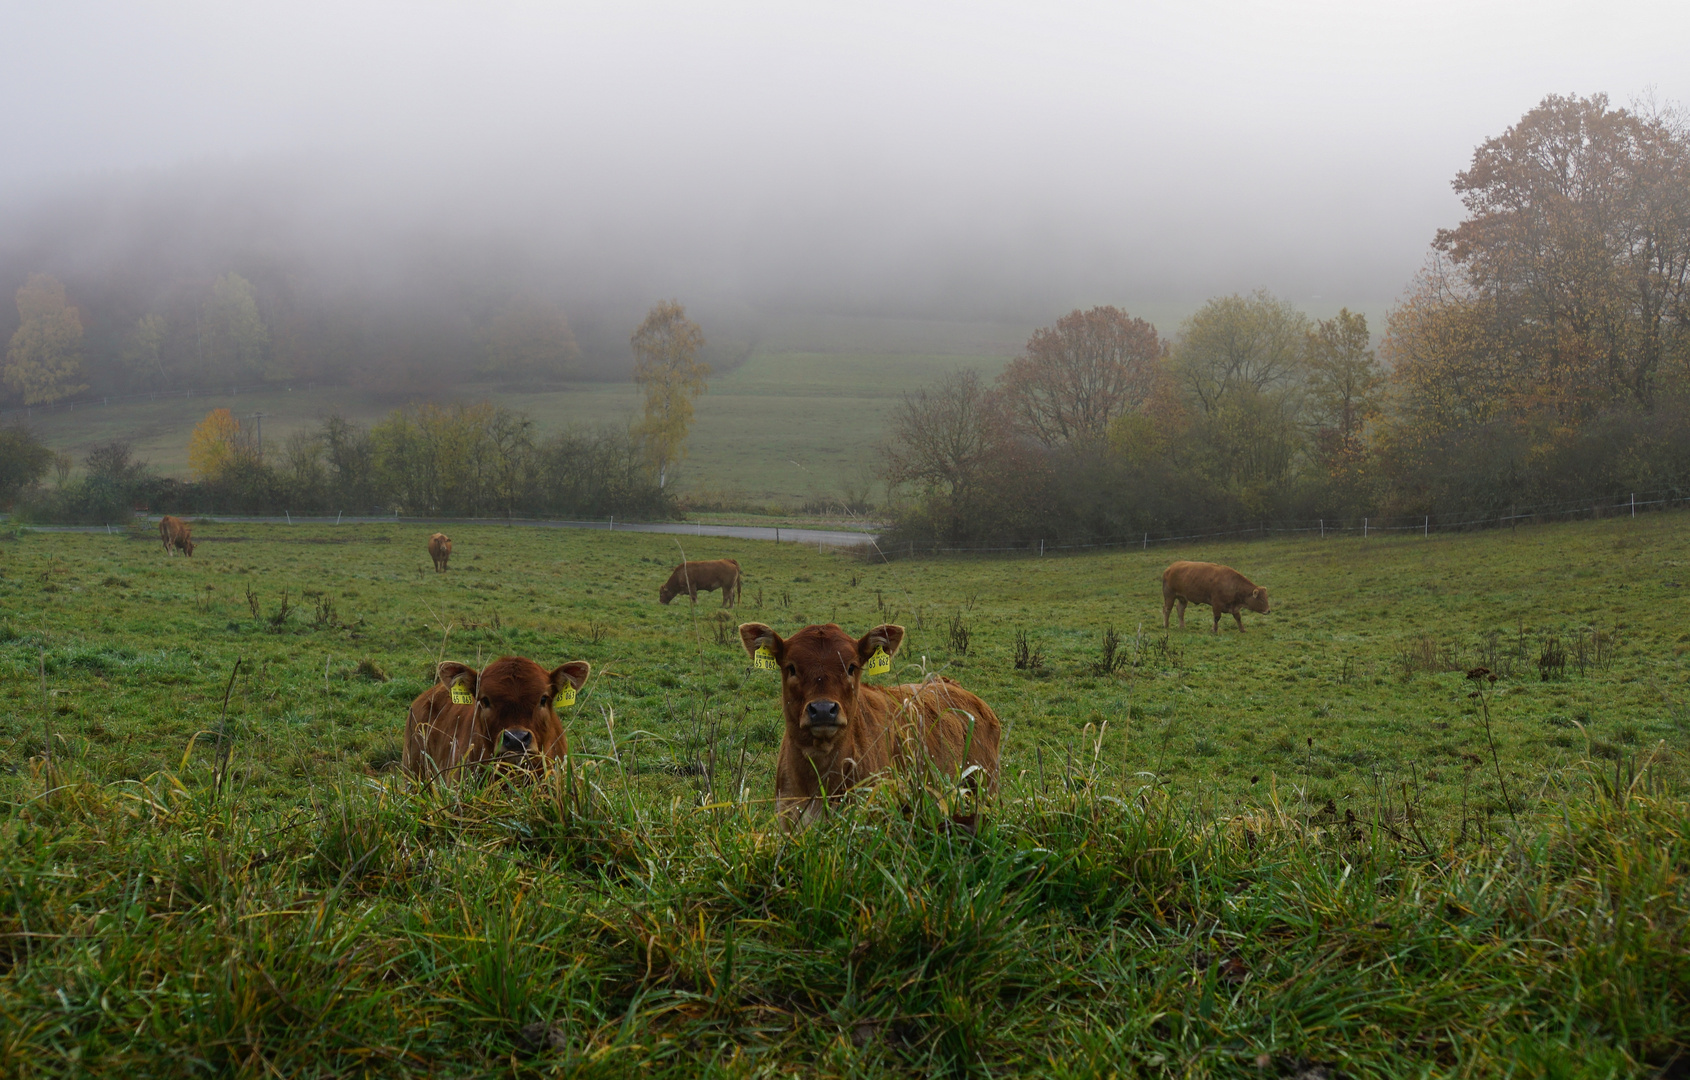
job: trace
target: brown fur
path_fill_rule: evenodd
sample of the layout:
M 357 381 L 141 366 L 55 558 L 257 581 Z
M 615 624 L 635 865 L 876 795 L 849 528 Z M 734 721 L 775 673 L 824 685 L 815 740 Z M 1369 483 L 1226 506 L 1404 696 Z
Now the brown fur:
M 550 759 L 561 760 L 567 753 L 565 733 L 552 702 L 565 683 L 579 690 L 591 672 L 586 661 L 568 662 L 549 672 L 528 658 L 502 657 L 478 672 L 466 665 L 448 660 L 438 665 L 438 683 L 417 697 L 408 711 L 401 767 L 413 776 L 454 778 L 468 767 L 490 762 L 537 769 Z M 477 700 L 471 704 L 453 704 L 450 687 L 461 682 Z M 505 740 L 507 731 L 515 741 Z
M 1178 603 L 1179 625 L 1183 628 L 1187 603 L 1211 605 L 1214 622 L 1213 630 L 1217 634 L 1222 615 L 1230 614 L 1234 617 L 1240 632 L 1244 631 L 1241 614 L 1244 608 L 1260 613 L 1269 613 L 1270 606 L 1266 589 L 1255 585 L 1241 574 L 1229 567 L 1212 563 L 1181 561 L 1170 565 L 1163 574 L 1164 628 L 1168 627 L 1170 610 Z
M 437 572 L 445 572 L 448 568 L 447 564 L 452 551 L 452 543 L 449 537 L 438 532 L 430 536 L 428 543 L 428 550 Z
M 781 668 L 784 737 L 777 756 L 776 806 L 786 827 L 801 827 L 844 799 L 850 789 L 887 770 L 912 764 L 921 751 L 941 773 L 954 775 L 973 765 L 980 771 L 965 782 L 977 793 L 995 791 L 999 772 L 1000 720 L 986 703 L 948 678 L 935 676 L 922 683 L 882 687 L 862 684 L 861 669 L 878 647 L 895 656 L 905 634 L 902 626 L 881 625 L 855 640 L 834 624 L 808 626 L 785 641 L 764 623 L 746 623 L 738 629 L 748 654 L 766 645 Z M 838 726 L 814 723 L 813 707 L 837 706 Z M 972 827 L 978 808 L 957 820 Z
M 191 527 L 181 519 L 173 516 L 163 516 L 158 525 L 162 546 L 167 556 L 172 555 L 178 550 L 188 557 L 192 557 L 195 546 L 191 538 Z
M 665 584 L 659 590 L 659 601 L 668 605 L 675 596 L 685 593 L 696 604 L 697 592 L 722 590 L 722 607 L 731 606 L 737 602 L 741 581 L 741 571 L 736 559 L 724 559 L 709 561 L 687 561 L 676 567 Z

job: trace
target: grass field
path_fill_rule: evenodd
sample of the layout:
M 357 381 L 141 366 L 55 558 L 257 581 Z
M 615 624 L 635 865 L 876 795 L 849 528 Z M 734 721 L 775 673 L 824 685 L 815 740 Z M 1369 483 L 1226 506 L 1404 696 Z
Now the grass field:
M 733 371 L 712 379 L 709 392 L 699 400 L 687 459 L 676 481 L 680 490 L 719 495 L 740 501 L 793 505 L 838 496 L 843 485 L 865 476 L 866 450 L 882 437 L 888 415 L 903 395 L 959 367 L 973 368 L 989 379 L 1005 364 L 1006 357 L 958 354 L 808 353 L 757 353 Z M 138 454 L 165 475 L 187 476 L 187 448 L 192 428 L 212 408 L 228 408 L 241 417 L 262 411 L 265 444 L 278 448 L 289 432 L 315 424 L 332 409 L 368 425 L 407 399 L 340 388 L 300 388 L 237 395 L 168 399 L 42 413 L 28 421 L 49 445 L 81 459 L 94 444 L 117 437 L 132 440 Z M 543 437 L 573 424 L 619 423 L 638 416 L 642 401 L 633 383 L 583 383 L 566 390 L 524 394 L 492 392 L 475 385 L 417 395 L 444 399 L 489 400 L 530 414 Z
M 657 605 L 655 590 L 680 554 L 672 537 L 455 526 L 453 572 L 426 573 L 425 527 L 196 527 L 203 541 L 191 562 L 122 536 L 30 533 L 0 546 L 0 765 L 0 1073 L 17 1077 L 131 1069 L 156 1074 L 932 1075 L 1650 1075 L 1690 1043 L 1690 804 L 1687 800 L 1690 532 L 1679 515 L 1426 539 L 1269 542 L 1043 559 L 861 562 L 799 546 L 691 539 L 688 557 L 738 557 L 749 576 L 739 611 Z M 873 799 L 794 840 L 775 830 L 767 803 L 780 731 L 776 686 L 748 668 L 731 627 L 743 618 L 788 632 L 811 621 L 908 626 L 898 677 L 944 671 L 988 699 L 1006 721 L 1004 791 L 978 837 L 933 828 L 921 793 Z M 595 673 L 568 718 L 573 770 L 523 790 L 417 791 L 395 772 L 405 708 L 441 656 L 477 663 L 505 653 L 592 661 Z M 1275 610 L 1214 636 L 1196 608 L 1185 631 L 1161 631 L 1158 573 L 1174 557 L 1223 560 L 1270 588 Z M 1117 666 L 1101 671 L 1108 629 L 1118 631 Z M 1018 634 L 1042 663 L 1016 668 Z M 1500 678 L 1473 684 L 1464 669 L 1483 664 Z

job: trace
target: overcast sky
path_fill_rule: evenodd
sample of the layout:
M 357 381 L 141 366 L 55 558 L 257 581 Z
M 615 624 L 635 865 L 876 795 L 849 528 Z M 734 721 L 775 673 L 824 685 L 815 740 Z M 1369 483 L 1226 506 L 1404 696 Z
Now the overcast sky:
M 356 243 L 407 233 L 527 244 L 583 276 L 657 294 L 697 292 L 842 310 L 1007 312 L 1101 301 L 1184 301 L 1263 286 L 1292 299 L 1378 303 L 1396 296 L 1419 264 L 1434 229 L 1460 216 L 1448 183 L 1476 147 L 1551 92 L 1690 101 L 1690 2 L 1337 2 L 713 4 L 429 2 L 12 2 L 0 5 L 0 190 L 15 233 L 40 193 L 131 187 L 192 189 L 207 176 L 275 203 L 300 232 Z

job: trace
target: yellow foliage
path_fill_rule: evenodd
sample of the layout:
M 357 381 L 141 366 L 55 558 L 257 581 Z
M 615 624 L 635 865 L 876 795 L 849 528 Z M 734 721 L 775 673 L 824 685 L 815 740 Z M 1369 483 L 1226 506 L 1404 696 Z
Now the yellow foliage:
M 210 411 L 193 430 L 189 446 L 189 467 L 196 479 L 203 481 L 212 479 L 226 472 L 236 461 L 242 446 L 240 423 L 226 407 Z

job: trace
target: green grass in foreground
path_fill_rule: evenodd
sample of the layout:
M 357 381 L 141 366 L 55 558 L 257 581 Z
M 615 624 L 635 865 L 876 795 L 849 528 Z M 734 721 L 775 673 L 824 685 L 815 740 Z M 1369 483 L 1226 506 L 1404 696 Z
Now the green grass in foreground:
M 119 537 L 33 534 L 0 546 L 0 797 L 0 1074 L 154 1073 L 704 1075 L 1264 1075 L 1324 1065 L 1350 1075 L 1646 1075 L 1690 1044 L 1690 804 L 1684 797 L 1688 538 L 1680 516 L 1425 540 L 1281 542 L 1068 558 L 859 564 L 799 546 L 687 539 L 690 557 L 739 557 L 750 575 L 744 605 L 731 619 L 654 601 L 677 547 L 669 537 L 454 527 L 454 572 L 425 572 L 424 527 L 198 527 L 205 540 L 192 562 Z M 1006 721 L 1005 790 L 978 837 L 935 829 L 923 791 L 886 792 L 796 839 L 780 835 L 766 802 L 779 729 L 775 686 L 747 670 L 730 626 L 740 620 L 909 625 L 902 677 L 942 669 L 989 699 Z M 404 708 L 442 653 L 471 661 L 506 653 L 595 664 L 570 724 L 573 770 L 523 790 L 418 791 L 394 773 Z M 1160 632 L 1158 570 L 1178 556 L 1230 562 L 1273 591 L 1274 614 L 1247 617 L 1248 633 Z M 219 703 L 236 658 L 222 791 L 216 787 Z M 1481 702 L 1460 670 L 1483 655 L 1502 676 Z M 1103 630 L 1123 630 L 1121 669 L 1097 672 Z M 1547 683 L 1537 664 L 1553 634 L 1570 659 Z M 1032 672 L 1013 666 L 1018 632 L 1045 660 Z

